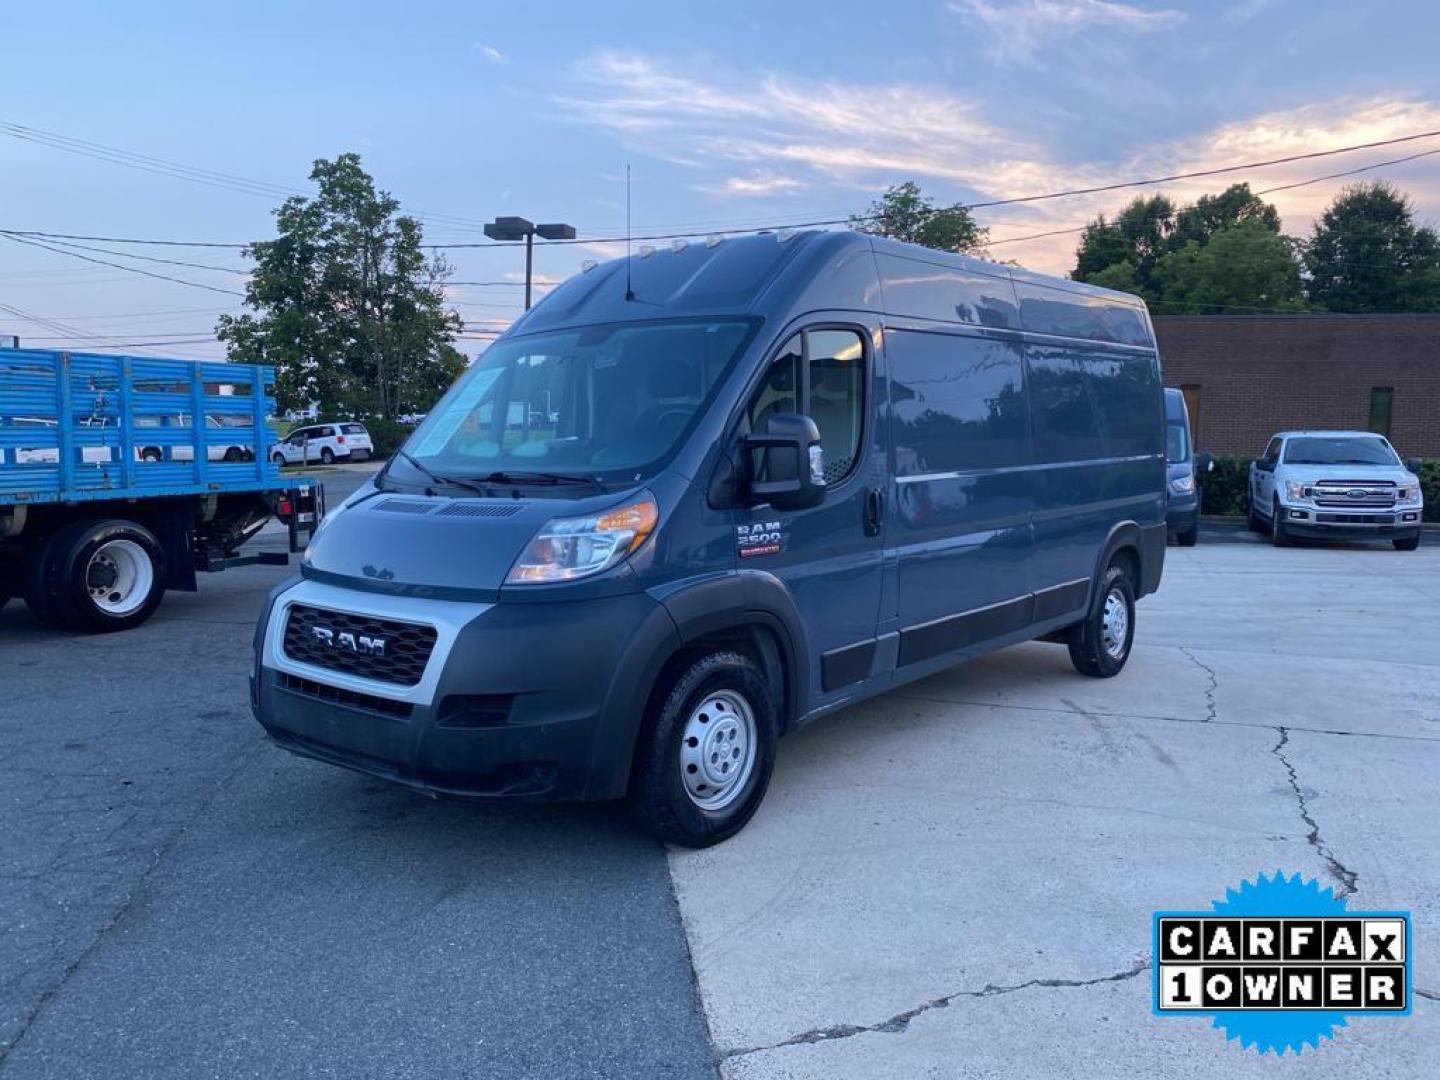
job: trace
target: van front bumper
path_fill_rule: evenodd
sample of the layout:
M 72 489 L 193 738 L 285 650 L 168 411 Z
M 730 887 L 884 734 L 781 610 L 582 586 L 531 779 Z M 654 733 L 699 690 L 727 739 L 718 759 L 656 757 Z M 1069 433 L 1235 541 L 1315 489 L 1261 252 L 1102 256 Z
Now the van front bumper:
M 432 794 L 535 800 L 604 799 L 625 794 L 635 739 L 658 664 L 678 641 L 673 622 L 661 606 L 642 593 L 579 601 L 475 604 L 385 596 L 306 581 L 277 597 L 264 620 L 251 687 L 255 716 L 275 743 L 294 753 L 390 780 Z M 418 685 L 406 688 L 299 661 L 285 652 L 284 631 L 291 607 L 299 605 L 348 616 L 373 616 L 436 627 L 439 635 Z

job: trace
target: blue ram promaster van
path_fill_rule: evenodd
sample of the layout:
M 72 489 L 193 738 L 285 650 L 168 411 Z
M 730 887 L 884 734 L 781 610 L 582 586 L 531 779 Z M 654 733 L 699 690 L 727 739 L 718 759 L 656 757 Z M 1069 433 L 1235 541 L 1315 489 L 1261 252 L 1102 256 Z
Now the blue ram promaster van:
M 1181 390 L 1167 387 L 1164 391 L 1166 429 L 1165 434 L 1167 469 L 1167 517 L 1168 535 L 1175 538 L 1180 546 L 1194 546 L 1197 541 L 1202 498 L 1199 474 L 1213 470 L 1213 459 L 1209 453 L 1195 454 L 1187 405 Z
M 767 788 L 779 736 L 822 715 L 994 648 L 1039 637 L 1065 643 L 1080 673 L 1112 677 L 1126 664 L 1135 629 L 1134 601 L 1158 587 L 1166 544 L 1164 410 L 1157 352 L 1147 310 L 1135 297 L 850 232 L 763 235 L 650 251 L 594 268 L 563 283 L 479 358 L 385 468 L 320 526 L 296 578 L 270 595 L 257 630 L 252 704 L 270 737 L 292 751 L 436 793 L 515 798 L 629 799 L 641 822 L 664 839 L 698 847 L 732 836 L 754 813 Z

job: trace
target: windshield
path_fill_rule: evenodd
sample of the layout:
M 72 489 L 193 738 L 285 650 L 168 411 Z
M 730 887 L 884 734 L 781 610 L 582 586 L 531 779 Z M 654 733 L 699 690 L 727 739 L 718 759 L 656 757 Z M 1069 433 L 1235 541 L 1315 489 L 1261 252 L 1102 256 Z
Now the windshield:
M 754 325 L 751 321 L 730 320 L 616 324 L 540 334 L 499 342 L 485 352 L 432 410 L 404 446 L 405 453 L 434 475 L 483 477 L 492 473 L 632 474 L 658 464 L 673 452 L 746 342 Z M 401 479 L 425 480 L 422 471 L 399 455 L 391 464 Z
M 1386 440 L 1378 436 L 1366 437 L 1299 437 L 1290 439 L 1287 443 L 1283 459 L 1286 464 L 1336 465 L 1347 464 L 1392 466 L 1399 463 L 1396 455 Z
M 1166 452 L 1167 460 L 1171 463 L 1183 463 L 1189 460 L 1190 452 L 1187 429 L 1183 424 L 1169 423 L 1166 427 Z

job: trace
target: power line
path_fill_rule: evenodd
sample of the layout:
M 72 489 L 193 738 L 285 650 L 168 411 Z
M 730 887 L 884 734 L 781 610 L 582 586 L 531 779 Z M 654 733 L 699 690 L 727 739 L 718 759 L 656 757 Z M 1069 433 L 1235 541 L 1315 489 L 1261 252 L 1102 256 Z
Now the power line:
M 128 259 L 213 271 L 224 272 L 241 276 L 250 276 L 251 270 L 154 257 L 55 239 L 48 241 L 63 248 L 107 254 Z M 28 234 L 17 234 L 9 230 L 0 229 L 0 235 L 16 238 L 29 239 Z
M 4 238 L 13 242 L 40 248 L 55 253 L 144 276 L 231 296 L 244 297 L 245 293 L 204 284 L 117 263 L 91 257 L 75 251 L 69 251 L 30 239 L 26 239 L 7 233 L 0 233 Z

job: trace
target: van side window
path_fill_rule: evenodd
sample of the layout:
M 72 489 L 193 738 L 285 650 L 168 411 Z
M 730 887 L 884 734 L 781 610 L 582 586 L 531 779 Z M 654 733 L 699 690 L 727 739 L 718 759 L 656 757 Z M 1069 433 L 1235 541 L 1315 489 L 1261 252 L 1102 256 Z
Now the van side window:
M 747 412 L 751 431 L 763 431 L 771 415 L 795 411 L 811 417 L 819 429 L 824 456 L 826 484 L 833 485 L 849 475 L 858 459 L 864 423 L 864 390 L 866 379 L 863 338 L 853 330 L 816 330 L 794 335 L 783 347 L 769 369 Z M 808 380 L 804 357 L 808 343 Z

